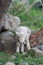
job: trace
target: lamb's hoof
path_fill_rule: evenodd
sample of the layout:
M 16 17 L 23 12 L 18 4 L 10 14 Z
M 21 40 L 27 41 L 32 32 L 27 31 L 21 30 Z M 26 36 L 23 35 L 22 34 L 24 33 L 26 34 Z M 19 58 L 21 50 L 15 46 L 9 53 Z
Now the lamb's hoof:
M 25 52 L 21 53 L 24 55 L 27 53 Z
M 27 49 L 30 50 L 32 48 L 28 47 Z

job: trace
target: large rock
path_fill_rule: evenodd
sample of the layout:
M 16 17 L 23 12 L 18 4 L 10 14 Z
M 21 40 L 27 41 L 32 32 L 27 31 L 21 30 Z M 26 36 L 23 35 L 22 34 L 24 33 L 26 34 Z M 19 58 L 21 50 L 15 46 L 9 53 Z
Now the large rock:
M 16 65 L 14 63 L 10 62 L 6 62 L 5 65 Z
M 41 0 L 36 0 L 38 1 L 35 1 L 34 5 L 33 3 L 33 8 L 42 8 L 42 1 Z
M 0 20 L 4 14 L 5 16 L 5 14 L 7 11 L 11 2 L 11 0 L 0 0 Z
M 11 2 L 11 0 L 0 0 L 0 31 L 1 29 L 1 25 L 2 19 L 8 10 L 9 6 Z
M 2 28 L 3 29 L 4 27 L 4 29 L 12 31 L 16 30 L 16 28 L 18 28 L 20 24 L 20 18 L 16 16 L 14 16 L 10 14 L 6 14 L 4 18 L 3 19 L 2 24 L 1 22 Z
M 8 31 L 7 31 L 1 34 L 1 47 L 2 47 L 4 51 L 9 52 L 13 52 L 14 51 L 15 53 L 16 45 L 16 39 L 13 34 L 12 32 Z
M 32 48 L 32 54 L 33 52 L 35 56 L 43 56 L 43 52 L 40 50 L 36 48 Z

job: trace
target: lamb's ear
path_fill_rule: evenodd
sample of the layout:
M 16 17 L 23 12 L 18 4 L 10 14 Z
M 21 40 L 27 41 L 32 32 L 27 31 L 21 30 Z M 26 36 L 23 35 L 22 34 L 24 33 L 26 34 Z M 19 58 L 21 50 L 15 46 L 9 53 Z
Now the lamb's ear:
M 16 32 L 17 35 L 20 35 L 18 34 L 20 33 Z

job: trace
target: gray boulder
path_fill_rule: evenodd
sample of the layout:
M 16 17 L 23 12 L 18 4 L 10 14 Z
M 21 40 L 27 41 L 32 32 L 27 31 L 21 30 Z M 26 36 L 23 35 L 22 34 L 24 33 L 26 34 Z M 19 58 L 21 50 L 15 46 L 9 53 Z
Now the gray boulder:
M 1 45 L 4 50 L 4 51 L 9 52 L 13 52 L 14 51 L 15 53 L 16 45 L 16 39 L 13 34 L 12 32 L 8 31 L 7 31 L 1 34 Z
M 6 13 L 7 12 L 9 7 L 11 3 L 11 0 L 0 0 L 0 29 L 1 31 L 1 27 L 2 17 L 4 17 Z
M 41 0 L 37 0 L 33 5 L 33 8 L 42 8 L 42 1 Z
M 31 52 L 34 53 L 35 56 L 43 56 L 43 52 L 40 50 L 36 48 L 32 48 L 33 51 Z
M 20 18 L 16 16 L 14 16 L 10 14 L 7 13 L 3 19 L 3 21 L 1 23 L 2 29 L 4 26 L 4 29 L 12 31 L 16 30 L 16 28 L 18 28 L 20 24 Z

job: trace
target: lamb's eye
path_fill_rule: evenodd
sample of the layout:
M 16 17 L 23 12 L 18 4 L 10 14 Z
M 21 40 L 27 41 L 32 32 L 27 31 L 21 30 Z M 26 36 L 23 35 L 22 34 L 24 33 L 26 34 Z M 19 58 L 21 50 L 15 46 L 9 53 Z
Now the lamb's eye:
M 18 38 L 19 38 L 18 34 L 17 37 Z

